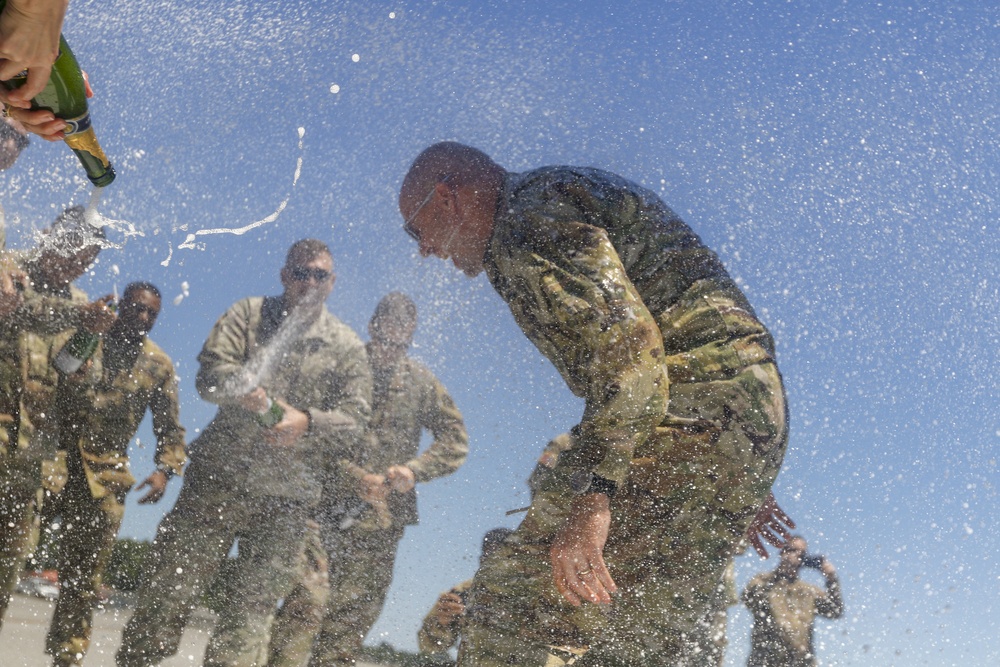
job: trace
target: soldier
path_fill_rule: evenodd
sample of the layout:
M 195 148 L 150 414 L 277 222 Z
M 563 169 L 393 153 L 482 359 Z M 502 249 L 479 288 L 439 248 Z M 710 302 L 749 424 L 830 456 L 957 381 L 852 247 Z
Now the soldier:
M 578 665 L 710 664 L 710 600 L 729 560 L 739 549 L 778 472 L 787 442 L 785 400 L 771 337 L 716 255 L 654 194 L 614 174 L 590 168 L 549 167 L 522 174 L 508 173 L 478 149 L 450 142 L 433 145 L 418 156 L 405 177 L 398 200 L 406 231 L 417 241 L 421 255 L 449 259 L 471 278 L 484 271 L 527 336 L 555 365 L 572 391 L 587 402 L 573 448 L 561 454 L 548 482 L 536 492 L 534 504 L 544 501 L 546 512 L 530 511 L 516 531 L 477 573 L 471 597 L 473 605 L 458 660 L 463 665 L 542 664 L 546 645 L 591 646 Z
M 292 245 L 280 275 L 284 291 L 280 297 L 253 297 L 237 302 L 217 321 L 200 354 L 196 385 L 202 398 L 220 405 L 216 416 L 191 447 L 191 459 L 177 503 L 160 524 L 154 544 L 150 578 L 140 592 L 137 609 L 123 632 L 123 641 L 116 658 L 119 667 L 150 666 L 175 653 L 188 616 L 214 578 L 224 558 L 237 540 L 250 557 L 240 562 L 234 577 L 239 584 L 224 602 L 203 663 L 212 667 L 254 665 L 266 644 L 268 618 L 280 599 L 290 590 L 307 520 L 320 497 L 323 472 L 334 461 L 354 455 L 370 411 L 371 379 L 364 347 L 357 335 L 326 310 L 324 303 L 334 284 L 333 263 L 329 248 L 321 241 L 307 238 Z
M 455 646 L 458 642 L 466 610 L 466 597 L 473 581 L 469 579 L 455 586 L 439 596 L 434 606 L 424 619 L 418 634 L 419 652 L 445 658 L 448 650 Z M 508 528 L 495 528 L 485 534 L 482 541 L 480 562 L 492 554 L 513 531 Z
M 330 564 L 329 597 L 309 664 L 315 666 L 353 665 L 364 638 L 380 614 L 391 580 L 396 552 L 406 526 L 418 523 L 415 485 L 452 473 L 464 463 L 468 450 L 468 439 L 460 413 L 445 388 L 427 368 L 407 355 L 417 323 L 416 305 L 402 293 L 389 293 L 378 303 L 369 325 L 370 341 L 367 346 L 374 384 L 372 414 L 368 436 L 371 441 L 363 466 L 343 461 L 341 473 L 328 486 L 319 521 Z M 302 649 L 311 643 L 301 636 L 311 634 L 308 619 L 314 616 L 300 597 L 310 595 L 304 587 L 298 587 L 275 622 L 268 664 L 274 667 L 302 664 Z M 433 443 L 422 452 L 418 452 L 423 429 L 433 434 Z
M 159 502 L 171 477 L 180 474 L 186 457 L 183 427 L 179 423 L 177 380 L 171 359 L 146 335 L 155 323 L 161 308 L 160 291 L 150 283 L 138 282 L 126 286 L 119 304 L 119 316 L 88 365 L 60 382 L 61 415 L 60 442 L 67 455 L 68 480 L 65 488 L 56 496 L 48 515 L 62 517 L 56 552 L 57 569 L 60 577 L 60 593 L 45 646 L 57 666 L 80 665 L 89 645 L 92 617 L 98 589 L 123 517 L 125 497 L 136 481 L 129 470 L 127 448 L 148 409 L 151 414 L 157 443 L 154 459 L 156 470 L 137 487 L 150 489 L 138 502 L 142 503 Z
M 817 664 L 813 642 L 813 624 L 817 614 L 830 619 L 841 618 L 844 606 L 836 570 L 830 561 L 822 556 L 807 556 L 807 543 L 801 536 L 791 536 L 782 550 L 780 563 L 773 571 L 756 575 L 745 588 L 742 599 L 753 615 L 754 622 L 751 638 L 751 653 L 747 663 L 749 667 L 812 667 Z M 825 576 L 826 591 L 799 579 L 799 573 L 802 566 L 816 568 Z
M 64 466 L 57 453 L 56 392 L 58 374 L 51 361 L 78 326 L 99 334 L 105 331 L 115 322 L 115 315 L 105 306 L 110 296 L 88 304 L 86 295 L 72 284 L 96 258 L 104 238 L 103 231 L 84 222 L 82 207 L 73 207 L 60 214 L 46 232 L 37 251 L 26 256 L 9 252 L 3 256 L 3 271 L 8 288 L 7 314 L 0 322 L 0 625 L 25 558 L 38 498 L 44 485 L 46 492 L 56 492 L 65 480 Z

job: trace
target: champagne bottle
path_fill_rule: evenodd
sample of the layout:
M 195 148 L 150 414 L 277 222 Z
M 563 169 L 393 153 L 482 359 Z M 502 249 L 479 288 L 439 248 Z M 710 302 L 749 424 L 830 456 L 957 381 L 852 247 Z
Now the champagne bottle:
M 57 117 L 66 121 L 65 140 L 83 165 L 89 179 L 95 186 L 102 187 L 109 185 L 115 178 L 115 171 L 99 144 L 91 124 L 86 97 L 84 80 L 77 61 L 64 37 L 60 36 L 59 54 L 53 65 L 50 79 L 43 91 L 32 99 L 31 108 L 49 110 Z M 26 70 L 9 80 L 0 83 L 9 90 L 17 89 L 26 83 L 27 74 Z M 7 0 L 0 0 L 0 12 L 4 9 Z
M 263 412 L 255 414 L 257 421 L 263 426 L 267 428 L 271 428 L 282 420 L 284 416 L 284 410 L 280 404 L 267 396 L 268 404 L 267 409 Z
M 95 353 L 100 341 L 100 334 L 88 331 L 80 327 L 58 353 L 53 363 L 57 370 L 64 375 L 70 375 L 77 372 L 82 366 Z M 117 306 L 111 302 L 107 307 L 114 312 Z

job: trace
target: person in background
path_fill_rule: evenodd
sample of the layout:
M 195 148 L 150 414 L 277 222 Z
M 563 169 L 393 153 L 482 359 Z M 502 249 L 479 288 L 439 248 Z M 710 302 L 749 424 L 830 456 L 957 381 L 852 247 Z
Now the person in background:
M 64 457 L 58 452 L 58 405 L 55 398 L 60 376 L 51 362 L 78 327 L 96 333 L 106 332 L 117 319 L 107 305 L 110 295 L 89 304 L 86 294 L 72 284 L 95 260 L 105 240 L 104 231 L 85 222 L 82 207 L 73 207 L 60 214 L 43 236 L 39 247 L 31 253 L 3 253 L 3 273 L 12 290 L 11 298 L 0 300 L 7 312 L 0 322 L 0 625 L 24 562 L 32 533 L 33 517 L 43 496 L 59 491 L 66 478 Z
M 215 418 L 191 445 L 191 454 L 178 501 L 160 524 L 154 544 L 148 582 L 141 588 L 136 610 L 124 630 L 115 663 L 120 667 L 147 667 L 175 654 L 189 615 L 216 576 L 225 557 L 236 543 L 248 557 L 239 561 L 232 593 L 224 602 L 206 651 L 204 664 L 219 667 L 255 664 L 267 645 L 268 623 L 278 603 L 291 590 L 308 520 L 320 498 L 324 472 L 339 460 L 355 455 L 371 410 L 371 378 L 364 346 L 356 334 L 327 310 L 324 304 L 335 282 L 331 252 L 324 242 L 306 238 L 291 245 L 280 275 L 283 293 L 275 297 L 251 297 L 235 303 L 215 324 L 200 353 L 196 386 L 202 398 L 219 405 Z
M 186 458 L 184 430 L 179 421 L 177 379 L 172 360 L 148 336 L 160 313 L 162 295 L 152 283 L 136 282 L 126 286 L 119 302 L 117 319 L 88 363 L 73 375 L 62 377 L 58 392 L 61 408 L 60 445 L 66 456 L 68 476 L 65 488 L 55 496 L 45 515 L 61 518 L 56 544 L 56 566 L 60 580 L 60 593 L 46 641 L 46 652 L 53 656 L 55 667 L 81 665 L 89 647 L 94 607 L 97 603 L 99 587 L 124 515 L 126 496 L 136 482 L 129 469 L 128 446 L 148 409 L 157 443 L 154 458 L 156 469 L 137 488 L 148 490 L 139 503 L 156 503 L 163 497 L 169 478 L 181 473 Z
M 453 473 L 465 462 L 469 442 L 461 414 L 442 383 L 424 365 L 407 355 L 417 324 L 417 309 L 410 297 L 394 291 L 379 300 L 369 324 L 370 340 L 366 347 L 374 384 L 366 457 L 361 464 L 344 461 L 340 471 L 329 481 L 317 520 L 329 563 L 329 594 L 322 614 L 309 609 L 309 601 L 317 598 L 301 585 L 278 614 L 272 633 L 269 666 L 278 667 L 300 665 L 311 645 L 309 665 L 327 667 L 353 665 L 365 637 L 380 615 L 391 582 L 396 554 L 406 526 L 417 524 L 417 500 L 415 486 Z M 421 436 L 426 429 L 434 437 L 430 445 L 420 452 Z M 315 616 L 323 618 L 316 635 Z
M 747 663 L 749 667 L 814 667 L 817 663 L 813 639 L 813 626 L 817 615 L 830 619 L 840 618 L 845 610 L 838 577 L 832 563 L 825 556 L 808 556 L 806 540 L 799 536 L 791 536 L 782 550 L 779 563 L 773 571 L 756 575 L 743 591 L 742 599 L 752 614 L 751 652 Z M 802 567 L 816 568 L 825 578 L 825 590 L 803 581 L 799 577 Z

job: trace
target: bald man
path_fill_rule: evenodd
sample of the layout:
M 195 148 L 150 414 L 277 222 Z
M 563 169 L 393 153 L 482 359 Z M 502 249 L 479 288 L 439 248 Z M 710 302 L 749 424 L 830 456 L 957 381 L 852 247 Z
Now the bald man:
M 421 255 L 449 259 L 470 278 L 484 271 L 526 335 L 557 368 L 572 391 L 587 402 L 573 447 L 562 454 L 521 525 L 476 574 L 459 662 L 464 665 L 543 664 L 547 645 L 591 646 L 579 665 L 711 664 L 711 602 L 729 560 L 746 545 L 744 536 L 778 473 L 787 442 L 785 398 L 771 336 L 716 255 L 656 195 L 616 175 L 592 168 L 546 167 L 522 174 L 507 172 L 482 151 L 449 141 L 431 146 L 418 156 L 403 181 L 398 203 L 407 233 L 417 241 Z

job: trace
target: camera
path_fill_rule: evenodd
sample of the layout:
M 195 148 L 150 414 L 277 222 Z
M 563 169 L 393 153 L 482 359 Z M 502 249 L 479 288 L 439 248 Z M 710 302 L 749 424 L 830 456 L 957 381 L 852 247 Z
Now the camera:
M 806 554 L 802 556 L 801 565 L 809 568 L 820 569 L 824 561 L 824 557 L 822 555 L 814 554 Z

